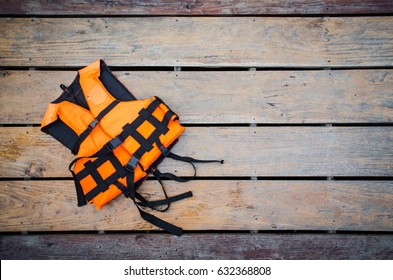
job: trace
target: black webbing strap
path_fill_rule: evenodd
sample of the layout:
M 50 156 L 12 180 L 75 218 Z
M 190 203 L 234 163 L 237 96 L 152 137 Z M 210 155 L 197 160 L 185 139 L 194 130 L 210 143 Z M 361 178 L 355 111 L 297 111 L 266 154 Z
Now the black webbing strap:
M 72 152 L 74 155 L 78 153 L 81 144 L 88 136 L 91 132 L 97 125 L 107 113 L 109 113 L 118 103 L 119 105 L 119 101 L 116 100 L 112 102 L 97 115 L 97 116 L 88 126 L 79 136 L 79 137 L 77 141 L 72 149 Z
M 158 218 L 155 216 L 144 211 L 140 208 L 138 204 L 136 204 L 137 207 L 141 216 L 145 221 L 149 222 L 154 225 L 160 228 L 165 230 L 170 233 L 179 236 L 181 236 L 183 230 L 181 229 L 183 228 L 178 227 L 163 220 Z
M 69 165 L 69 170 L 71 173 L 72 174 L 75 185 L 77 198 L 77 203 L 78 207 L 80 207 L 87 204 L 87 202 L 82 188 L 79 181 L 76 179 L 76 175 L 74 171 L 73 172 L 73 167 L 76 161 L 82 158 L 75 158 Z
M 77 199 L 77 203 L 78 207 L 80 207 L 87 204 L 85 196 L 83 192 L 83 190 L 80 184 L 80 182 L 75 179 L 75 173 L 71 170 L 70 170 L 74 180 L 76 191 Z
M 197 159 L 190 157 L 184 156 L 180 156 L 174 153 L 169 151 L 169 153 L 167 153 L 166 157 L 172 158 L 172 159 L 185 162 L 194 163 L 213 163 L 215 162 L 223 164 L 224 162 L 224 160 L 203 160 Z
M 143 201 L 140 203 L 136 201 L 136 196 L 140 200 L 141 195 L 137 194 L 134 185 L 134 169 L 131 165 L 126 168 L 127 176 L 126 174 L 127 184 L 127 188 L 118 181 L 114 184 L 121 189 L 126 197 L 128 197 L 133 201 L 137 208 L 139 212 L 141 217 L 146 221 L 172 234 L 179 236 L 182 234 L 182 229 L 159 218 L 153 215 L 148 213 L 141 209 L 140 205 L 143 205 Z M 184 196 L 185 198 L 189 196 Z
M 122 132 L 114 138 L 106 143 L 94 156 L 97 157 L 106 154 L 110 152 L 119 146 L 130 136 L 136 140 L 140 145 L 139 149 L 133 154 L 140 159 L 144 153 L 151 150 L 153 147 L 153 143 L 155 143 L 159 136 L 167 133 L 169 121 L 174 114 L 173 111 L 169 110 L 165 113 L 163 120 L 161 122 L 156 119 L 152 114 L 162 102 L 161 99 L 156 99 L 150 103 L 147 108 L 140 110 L 138 117 L 134 121 L 123 126 Z M 155 127 L 155 129 L 146 140 L 137 130 L 142 123 L 146 120 Z
M 75 163 L 76 159 L 71 163 L 69 168 L 74 178 L 77 191 L 78 201 L 78 205 L 86 204 L 86 200 L 89 201 L 102 192 L 107 190 L 111 184 L 115 184 L 123 193 L 126 197 L 130 197 L 134 202 L 142 218 L 156 226 L 178 236 L 182 234 L 182 229 L 160 219 L 142 210 L 141 207 L 148 207 L 160 211 L 166 211 L 172 202 L 187 198 L 192 196 L 192 192 L 186 192 L 169 198 L 158 175 L 156 177 L 161 185 L 166 198 L 154 201 L 148 201 L 143 196 L 136 192 L 134 180 L 134 173 L 139 161 L 145 152 L 150 151 L 155 143 L 158 147 L 163 146 L 159 139 L 160 135 L 166 134 L 169 130 L 168 125 L 171 118 L 176 114 L 168 108 L 168 110 L 165 114 L 161 122 L 152 114 L 160 104 L 166 104 L 156 96 L 156 99 L 150 103 L 148 107 L 140 111 L 138 117 L 131 123 L 124 126 L 122 132 L 116 137 L 110 141 L 92 157 L 98 157 L 93 161 L 86 161 L 85 168 L 76 174 L 71 170 L 71 166 Z M 141 145 L 124 167 L 123 167 L 112 151 L 124 142 L 128 136 L 132 137 Z M 97 170 L 102 164 L 109 160 L 117 171 L 104 180 Z M 79 182 L 88 175 L 92 176 L 97 185 L 84 196 Z M 146 140 L 137 130 L 137 129 L 144 121 L 148 121 L 155 129 Z M 126 176 L 127 187 L 117 180 L 122 177 Z M 168 205 L 165 209 L 157 209 L 156 206 Z M 95 127 L 98 123 L 92 123 L 91 127 Z M 105 114 L 97 116 L 102 118 Z
M 157 169 L 152 169 L 152 171 L 154 175 L 157 179 L 160 178 L 166 178 L 180 182 L 186 182 L 192 180 L 196 177 L 196 168 L 194 164 L 192 163 L 213 163 L 215 162 L 223 164 L 225 160 L 205 160 L 195 159 L 191 157 L 184 156 L 180 156 L 168 150 L 167 148 L 163 146 L 159 140 L 158 139 L 157 144 L 162 154 L 166 157 L 176 160 L 188 163 L 193 167 L 194 171 L 194 173 L 192 177 L 188 179 L 182 178 L 175 175 L 171 173 L 162 173 Z
M 99 192 L 103 192 L 107 190 L 110 187 L 98 172 L 96 165 L 93 162 L 89 160 L 84 165 L 87 170 L 97 185 L 93 190 L 97 188 Z M 86 194 L 86 198 L 89 200 L 90 200 L 88 197 L 91 192 L 90 190 L 90 192 Z
M 112 102 L 97 115 L 96 119 L 97 121 L 101 121 L 104 116 L 112 110 L 115 106 L 119 104 L 119 101 L 117 100 L 115 100 Z
M 185 199 L 186 198 L 192 197 L 193 195 L 191 191 L 187 191 L 189 192 L 182 193 L 178 195 L 172 196 L 165 199 L 158 200 L 152 201 L 147 201 L 143 196 L 138 193 L 135 193 L 136 200 L 137 199 L 141 201 L 136 203 L 141 206 L 144 207 L 148 207 L 155 210 L 162 212 L 164 212 L 170 208 L 160 209 L 155 208 L 156 206 L 169 205 L 174 202 Z
M 171 173 L 162 173 L 156 168 L 152 170 L 153 175 L 158 179 L 159 178 L 165 178 L 179 182 L 187 182 L 193 180 L 196 176 L 196 169 L 193 163 L 190 163 L 192 166 L 194 170 L 194 173 L 192 177 L 187 179 L 185 178 L 179 177 Z
M 164 212 L 169 209 L 171 203 L 183 199 L 193 196 L 191 191 L 177 195 L 169 198 L 162 183 L 160 177 L 155 176 L 162 188 L 163 192 L 165 196 L 165 199 L 158 200 L 154 201 L 147 201 L 143 196 L 136 192 L 134 181 L 134 172 L 136 168 L 139 163 L 139 159 L 132 156 L 130 160 L 125 167 L 126 173 L 126 180 L 128 188 L 123 185 L 119 182 L 115 183 L 115 184 L 123 193 L 126 197 L 131 197 L 134 201 L 136 203 L 140 206 L 147 207 L 162 212 Z M 156 206 L 160 206 L 163 205 L 167 205 L 167 208 L 161 209 L 155 208 Z M 136 202 L 135 198 L 139 200 L 141 202 Z
M 94 164 L 89 164 L 89 166 L 93 166 L 94 171 L 90 169 L 89 171 L 90 174 L 93 178 L 97 185 L 97 186 L 90 190 L 85 196 L 88 201 L 92 200 L 95 197 L 99 194 L 107 190 L 111 184 L 114 184 L 119 178 L 123 178 L 126 174 L 126 171 L 117 158 L 113 153 L 109 153 L 105 161 L 109 160 L 114 167 L 115 168 L 115 172 L 107 178 L 104 180 L 101 176 L 97 171 L 97 168 L 102 164 L 98 165 Z M 85 164 L 86 169 L 89 169 L 87 165 Z M 95 171 L 97 174 L 94 175 Z M 96 178 L 99 176 L 101 178 Z M 95 163 L 97 160 L 93 162 Z
M 78 202 L 78 206 L 86 205 L 86 200 L 89 201 L 102 192 L 106 191 L 112 183 L 113 184 L 117 180 L 125 176 L 126 172 L 124 168 L 121 163 L 113 153 L 109 153 L 93 161 L 88 161 L 83 165 L 86 167 L 76 174 L 72 169 L 72 167 L 77 160 L 84 158 L 92 158 L 90 157 L 80 157 L 73 160 L 69 165 L 69 169 L 74 178 L 77 194 Z M 115 172 L 104 180 L 98 172 L 97 169 L 98 168 L 107 161 L 111 163 L 115 170 Z M 95 182 L 96 182 L 97 186 L 90 190 L 88 193 L 84 194 L 80 184 L 80 181 L 84 179 L 87 175 L 91 175 Z
M 168 131 L 168 126 L 169 121 L 174 114 L 170 109 L 165 114 L 162 122 L 159 122 L 152 114 L 161 103 L 159 99 L 156 99 L 151 102 L 147 108 L 140 111 L 140 115 L 131 123 L 124 126 L 122 131 L 118 136 L 111 140 L 95 154 L 90 157 L 98 157 L 94 162 L 90 161 L 86 164 L 84 169 L 77 174 L 73 174 L 75 185 L 80 185 L 80 181 L 88 175 L 90 174 L 93 178 L 97 185 L 83 197 L 89 201 L 99 194 L 107 189 L 109 185 L 114 183 L 116 180 L 125 176 L 125 168 L 130 165 L 129 163 L 123 167 L 114 155 L 112 151 L 117 147 L 123 143 L 128 136 L 132 137 L 141 145 L 131 158 L 130 161 L 141 158 L 145 152 L 150 151 L 153 147 L 153 143 L 159 140 L 159 136 Z M 109 159 L 116 171 L 116 172 L 104 181 L 96 169 Z M 156 128 L 146 140 L 136 129 L 147 119 Z M 111 106 L 112 108 L 116 105 L 109 106 L 100 113 L 96 118 L 102 118 L 105 114 L 105 110 L 109 113 Z M 82 201 L 82 198 L 78 197 L 78 201 Z M 128 186 L 131 182 L 127 182 Z M 74 160 L 71 166 L 76 160 Z

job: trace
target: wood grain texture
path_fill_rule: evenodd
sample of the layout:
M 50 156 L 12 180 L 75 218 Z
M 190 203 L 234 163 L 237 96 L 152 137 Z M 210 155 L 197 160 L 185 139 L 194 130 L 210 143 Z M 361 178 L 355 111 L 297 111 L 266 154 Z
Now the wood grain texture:
M 238 71 L 222 72 L 210 71 L 154 72 L 146 71 L 138 72 L 130 71 L 113 72 L 137 98 L 144 98 L 158 95 L 179 115 L 182 123 L 227 123 L 376 123 L 393 121 L 393 70 L 336 70 L 314 71 Z M 48 103 L 56 99 L 62 93 L 58 85 L 71 83 L 77 73 L 70 71 L 0 71 L 0 124 L 40 124 Z
M 109 65 L 120 66 L 203 66 L 212 67 L 216 66 L 257 67 L 338 67 L 393 66 L 393 17 L 309 17 L 303 18 L 287 17 L 138 17 L 136 18 L 0 18 L 0 66 L 29 66 L 33 67 L 46 66 L 84 66 L 100 58 L 106 59 Z
M 224 159 L 226 164 L 197 164 L 198 176 L 393 176 L 393 127 L 188 127 L 173 150 L 177 154 L 190 156 L 202 159 Z M 73 158 L 71 152 L 50 136 L 40 132 L 39 127 L 1 127 L 0 132 L 0 163 L 1 177 L 69 177 L 68 165 Z M 167 158 L 160 166 L 160 170 L 174 172 L 179 175 L 191 176 L 192 168 L 186 164 Z
M 256 15 L 315 14 L 371 14 L 376 13 L 381 14 L 393 12 L 393 5 L 391 1 L 387 0 L 342 0 L 338 1 L 330 0 L 323 0 L 319 1 L 309 0 L 299 0 L 295 1 L 281 0 L 228 0 L 224 1 L 212 0 L 193 1 L 175 0 L 146 1 L 138 0 L 94 1 L 85 0 L 73 1 L 56 0 L 52 1 L 36 0 L 19 1 L 15 0 L 0 0 L 1 8 L 0 14 L 7 15 L 121 15 L 243 15 L 252 14 Z
M 349 260 L 393 260 L 393 235 L 315 234 L 281 235 L 269 234 L 186 234 L 179 238 L 172 236 L 160 234 L 106 234 L 102 235 L 90 234 L 79 235 L 75 234 L 52 234 L 50 235 L 28 235 L 20 236 L 12 235 L 0 236 L 0 259 L 7 259 L 121 259 L 161 259 L 165 260 L 192 259 L 218 259 L 227 260 L 268 259 L 335 260 L 340 259 Z
M 393 231 L 393 181 L 383 181 L 273 181 L 199 180 L 186 183 L 164 182 L 169 196 L 192 190 L 194 197 L 171 204 L 170 210 L 164 213 L 154 212 L 158 217 L 182 227 L 186 230 L 348 230 L 375 231 Z M 76 204 L 75 188 L 72 181 L 0 181 L 0 232 L 23 231 L 53 231 L 112 230 L 149 230 L 157 228 L 143 220 L 130 200 L 121 195 L 98 211 L 91 205 L 78 208 Z M 141 188 L 141 193 L 153 200 L 163 196 L 159 184 L 155 181 L 147 181 Z

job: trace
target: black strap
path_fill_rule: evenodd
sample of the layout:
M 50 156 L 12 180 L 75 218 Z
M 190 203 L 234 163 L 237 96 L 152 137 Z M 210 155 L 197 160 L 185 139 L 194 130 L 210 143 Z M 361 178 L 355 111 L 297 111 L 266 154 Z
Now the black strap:
M 182 228 L 178 227 L 163 220 L 155 216 L 144 211 L 136 201 L 134 200 L 135 205 L 138 209 L 141 216 L 144 220 L 172 234 L 179 236 L 182 234 Z
M 71 162 L 69 168 L 74 178 L 77 187 L 78 203 L 83 200 L 84 204 L 92 199 L 100 193 L 107 190 L 111 184 L 115 184 L 118 188 L 122 190 L 123 194 L 133 200 L 142 218 L 147 221 L 173 234 L 180 236 L 182 232 L 182 229 L 164 221 L 142 210 L 141 207 L 148 207 L 160 211 L 165 211 L 169 208 L 170 203 L 193 196 L 191 191 L 183 193 L 169 198 L 159 176 L 156 177 L 161 185 L 166 199 L 151 201 L 147 201 L 143 196 L 136 192 L 134 180 L 134 171 L 144 153 L 152 149 L 155 142 L 158 147 L 164 146 L 160 143 L 159 136 L 168 133 L 168 123 L 175 113 L 168 108 L 161 122 L 152 115 L 160 104 L 165 104 L 158 97 L 148 105 L 146 109 L 141 110 L 138 117 L 131 123 L 124 126 L 122 131 L 118 136 L 111 140 L 101 149 L 94 155 L 86 158 L 96 157 L 95 161 L 86 161 L 85 168 L 76 174 L 72 171 L 72 167 L 78 158 Z M 121 166 L 121 164 L 112 151 L 117 147 L 123 143 L 128 136 L 132 137 L 141 145 L 125 166 Z M 116 171 L 116 172 L 104 180 L 96 169 L 109 159 Z M 88 175 L 91 175 L 96 183 L 98 185 L 84 196 L 79 182 Z M 145 121 L 147 121 L 156 128 L 146 140 L 136 129 Z M 89 129 L 85 138 L 98 123 L 103 116 L 113 108 L 117 104 L 111 105 L 106 108 L 97 116 L 96 121 L 89 125 Z M 120 183 L 118 179 L 126 176 L 127 187 Z M 166 209 L 157 209 L 156 206 L 167 205 Z M 83 139 L 75 150 L 79 150 L 79 146 Z M 164 155 L 168 156 L 167 151 Z M 192 164 L 189 160 L 185 160 Z M 184 180 L 180 177 L 179 180 Z
M 142 202 L 138 203 L 141 206 L 148 207 L 155 210 L 162 212 L 164 212 L 168 210 L 170 206 L 171 203 L 180 200 L 187 198 L 192 196 L 192 192 L 190 191 L 174 196 L 170 197 L 167 194 L 164 186 L 161 180 L 161 177 L 156 174 L 158 173 L 153 172 L 153 174 L 161 186 L 163 192 L 165 197 L 165 199 L 158 200 L 154 201 L 148 201 L 142 196 L 137 193 L 136 192 L 136 197 Z M 166 205 L 168 206 L 163 209 L 156 208 L 156 206 L 160 206 L 162 205 Z
M 145 221 L 149 222 L 154 225 L 160 228 L 165 230 L 170 233 L 179 236 L 181 236 L 183 229 L 167 222 L 155 216 L 144 211 L 140 208 L 138 204 L 136 204 L 141 216 Z
M 152 201 L 147 201 L 143 196 L 136 192 L 135 194 L 136 198 L 137 199 L 141 201 L 136 203 L 143 207 L 148 207 L 155 210 L 162 212 L 163 212 L 167 211 L 169 207 L 164 209 L 159 209 L 155 208 L 156 206 L 169 205 L 174 202 L 185 199 L 186 198 L 192 197 L 193 195 L 191 191 L 187 191 L 189 192 L 182 193 L 178 195 L 172 196 L 165 199 L 158 200 Z
M 79 181 L 75 179 L 75 173 L 71 170 L 70 170 L 73 177 L 76 189 L 77 200 L 77 204 L 79 208 L 80 207 L 87 204 L 86 198 L 85 197 L 81 186 Z
M 101 121 L 103 117 L 111 111 L 115 106 L 119 104 L 119 101 L 117 100 L 115 100 L 112 102 L 97 115 L 96 119 L 99 123 Z
M 174 115 L 173 111 L 169 110 L 165 113 L 163 120 L 161 122 L 155 118 L 152 114 L 162 102 L 160 99 L 156 99 L 150 103 L 147 108 L 140 110 L 139 115 L 134 121 L 123 126 L 122 132 L 114 138 L 109 141 L 93 156 L 97 157 L 109 153 L 120 145 L 130 136 L 136 140 L 140 145 L 138 149 L 134 154 L 136 157 L 141 158 L 145 152 L 149 151 L 153 148 L 153 144 L 158 140 L 160 135 L 166 134 L 169 129 L 167 127 L 170 119 Z M 146 120 L 156 128 L 147 139 L 142 136 L 137 130 L 140 125 Z
M 187 178 L 178 177 L 178 176 L 171 173 L 162 173 L 156 168 L 152 170 L 153 175 L 158 179 L 159 178 L 165 178 L 179 182 L 187 182 L 193 180 L 196 176 L 196 169 L 193 163 L 190 163 L 194 169 L 194 173 L 192 177 L 185 179 Z
M 162 173 L 156 168 L 152 169 L 152 172 L 157 179 L 160 178 L 165 178 L 173 180 L 180 182 L 186 182 L 192 180 L 196 177 L 196 173 L 197 173 L 195 165 L 192 163 L 211 163 L 215 162 L 223 164 L 225 160 L 202 160 L 191 158 L 193 157 L 180 156 L 170 151 L 159 142 L 158 141 L 157 145 L 160 145 L 159 148 L 162 154 L 166 157 L 172 158 L 172 159 L 189 163 L 193 168 L 194 169 L 194 173 L 192 177 L 188 179 L 183 178 L 175 175 L 171 173 Z
M 73 170 L 73 166 L 77 160 L 84 158 L 94 158 L 92 157 L 79 157 L 74 159 L 69 165 L 69 169 L 74 178 L 75 184 L 77 190 L 78 206 L 86 205 L 81 202 L 84 201 L 89 201 L 102 192 L 108 189 L 109 186 L 114 183 L 120 178 L 123 178 L 126 174 L 126 170 L 116 156 L 112 152 L 95 159 L 94 161 L 88 161 L 83 165 L 86 167 L 76 174 Z M 92 176 L 97 185 L 97 186 L 92 189 L 84 196 L 82 189 L 79 182 L 89 175 Z M 107 161 L 111 163 L 115 170 L 113 174 L 104 180 L 98 172 L 97 169 L 98 168 Z
M 180 156 L 172 152 L 168 152 L 170 153 L 167 153 L 166 157 L 172 158 L 172 159 L 185 162 L 194 163 L 213 163 L 215 162 L 223 164 L 224 162 L 224 160 L 203 160 L 197 159 L 190 157 L 184 156 Z
M 78 153 L 81 143 L 89 136 L 91 132 L 97 125 L 102 119 L 105 115 L 109 113 L 118 103 L 119 105 L 119 101 L 115 100 L 116 101 L 111 102 L 108 106 L 101 111 L 97 116 L 88 126 L 79 136 L 78 140 L 77 141 L 72 149 L 72 153 L 75 155 Z
M 97 186 L 90 190 L 85 196 L 88 202 L 95 197 L 108 189 L 110 185 L 114 184 L 119 178 L 123 178 L 127 174 L 125 169 L 117 158 L 113 153 L 109 154 L 97 159 L 93 162 L 89 161 L 85 163 L 85 169 L 82 171 L 86 170 L 88 171 L 81 174 L 81 172 L 77 173 L 76 177 L 79 181 L 83 179 L 85 175 L 91 175 L 96 183 Z M 98 172 L 97 170 L 105 161 L 109 161 L 114 166 L 115 172 L 104 180 Z
M 141 217 L 146 221 L 172 234 L 179 236 L 182 234 L 182 228 L 178 227 L 163 220 L 157 217 L 142 210 L 139 204 L 136 200 L 136 193 L 134 185 L 134 170 L 130 169 L 128 170 L 127 171 L 127 188 L 123 189 L 123 190 L 127 189 L 127 194 L 137 207 Z M 115 184 L 118 186 L 119 184 L 120 183 Z

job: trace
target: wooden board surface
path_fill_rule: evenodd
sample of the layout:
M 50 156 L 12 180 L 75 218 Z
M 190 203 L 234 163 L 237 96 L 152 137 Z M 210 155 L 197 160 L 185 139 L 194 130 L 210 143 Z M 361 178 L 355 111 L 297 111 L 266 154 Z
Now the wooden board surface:
M 376 13 L 381 14 L 393 12 L 393 5 L 391 1 L 387 0 L 342 0 L 338 1 L 328 0 L 315 1 L 311 0 L 299 0 L 295 1 L 279 0 L 229 0 L 223 1 L 213 0 L 191 1 L 169 0 L 151 1 L 135 0 L 131 1 L 127 0 L 107 1 L 91 1 L 83 0 L 75 1 L 53 0 L 55 1 L 33 0 L 21 1 L 15 0 L 0 0 L 1 7 L 0 14 L 25 15 L 118 15 L 233 15 L 254 14 L 258 15 L 291 14 L 371 14 Z
M 140 72 L 130 71 L 113 72 L 138 99 L 158 95 L 179 115 L 182 123 L 226 123 L 366 123 L 393 122 L 393 70 L 384 70 L 333 70 L 311 71 L 192 71 L 172 72 L 164 71 L 156 72 L 144 71 Z M 40 124 L 48 103 L 56 99 L 61 93 L 60 84 L 70 84 L 76 75 L 76 71 L 0 71 L 0 124 Z
M 393 176 L 393 127 L 188 127 L 173 150 L 177 154 L 190 156 L 202 159 L 224 159 L 226 164 L 197 164 L 198 176 Z M 74 158 L 70 151 L 50 136 L 41 132 L 38 127 L 2 127 L 0 131 L 0 163 L 1 177 L 69 177 L 68 164 Z M 193 170 L 189 165 L 167 158 L 159 167 L 164 171 L 168 171 L 185 176 L 191 176 Z
M 0 66 L 26 66 L 30 67 L 49 66 L 84 66 L 100 58 L 106 59 L 109 65 L 120 66 L 195 66 L 278 67 L 346 67 L 393 66 L 393 17 L 309 17 L 303 18 L 289 17 L 137 17 L 130 18 L 0 18 Z
M 383 181 L 364 182 L 360 181 L 277 181 L 199 180 L 186 183 L 164 182 L 169 196 L 192 190 L 194 197 L 171 204 L 170 210 L 164 213 L 153 212 L 158 216 L 187 230 L 349 230 L 372 231 L 393 231 L 392 205 L 393 197 L 393 182 Z M 72 181 L 57 181 L 0 181 L 0 232 L 23 231 L 141 230 L 158 229 L 143 220 L 130 199 L 126 199 L 121 195 L 98 211 L 91 205 L 77 208 L 75 190 Z M 162 197 L 161 189 L 157 181 L 146 181 L 140 191 L 152 200 Z
M 297 259 L 312 260 L 342 259 L 367 260 L 374 259 L 389 260 L 393 259 L 393 235 L 356 235 L 308 234 L 286 235 L 260 234 L 199 234 L 185 235 L 180 238 L 168 235 L 130 234 L 106 234 L 102 235 L 86 234 L 81 235 L 71 234 L 57 235 L 0 236 L 0 259 L 123 259 L 127 260 L 134 259 L 169 259 L 173 260 L 184 259 L 235 259 L 239 260 L 250 259 Z

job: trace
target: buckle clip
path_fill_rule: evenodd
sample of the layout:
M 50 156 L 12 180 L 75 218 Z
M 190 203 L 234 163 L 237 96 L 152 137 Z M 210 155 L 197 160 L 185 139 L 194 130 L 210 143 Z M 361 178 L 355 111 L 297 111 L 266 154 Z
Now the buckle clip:
M 128 162 L 125 166 L 125 169 L 130 172 L 134 172 L 134 171 L 136 168 L 138 164 L 139 160 L 139 159 L 134 156 L 131 156 L 130 160 Z
M 169 155 L 170 151 L 165 147 L 163 145 L 159 148 L 161 152 L 165 157 L 168 155 Z
M 88 126 L 90 130 L 94 129 L 97 125 L 99 122 L 98 120 L 94 119 Z
M 114 150 L 116 148 L 121 144 L 122 144 L 122 141 L 118 138 L 120 137 L 115 137 L 115 138 L 111 140 L 106 144 L 110 150 Z

